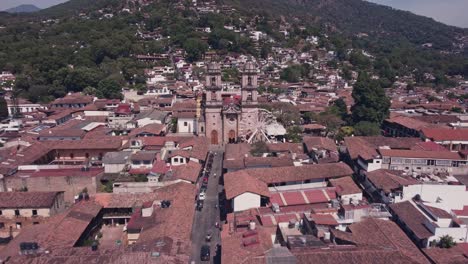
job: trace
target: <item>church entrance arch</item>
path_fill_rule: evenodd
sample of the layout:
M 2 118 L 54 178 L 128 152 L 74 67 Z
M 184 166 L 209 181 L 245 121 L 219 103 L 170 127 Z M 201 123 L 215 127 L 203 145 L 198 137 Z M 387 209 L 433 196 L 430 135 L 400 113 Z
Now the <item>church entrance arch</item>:
M 229 143 L 236 143 L 236 134 L 234 130 L 230 130 L 228 135 Z
M 218 145 L 218 134 L 217 130 L 212 130 L 211 133 L 211 144 L 216 145 Z

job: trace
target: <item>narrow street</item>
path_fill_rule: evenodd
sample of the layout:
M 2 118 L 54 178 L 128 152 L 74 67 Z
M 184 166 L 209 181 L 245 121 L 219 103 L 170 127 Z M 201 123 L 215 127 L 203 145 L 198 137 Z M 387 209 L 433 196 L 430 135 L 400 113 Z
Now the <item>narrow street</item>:
M 212 152 L 214 155 L 211 170 L 208 181 L 206 196 L 202 210 L 195 212 L 195 217 L 193 223 L 191 238 L 192 240 L 192 246 L 191 263 L 219 263 L 220 256 L 216 256 L 216 245 L 220 245 L 220 238 L 219 229 L 215 227 L 215 223 L 220 221 L 220 213 L 218 203 L 219 179 L 222 174 L 223 151 L 217 150 Z M 200 250 L 203 245 L 210 245 L 210 261 L 201 261 L 200 256 Z M 210 243 L 206 241 L 206 236 L 209 232 L 212 236 Z

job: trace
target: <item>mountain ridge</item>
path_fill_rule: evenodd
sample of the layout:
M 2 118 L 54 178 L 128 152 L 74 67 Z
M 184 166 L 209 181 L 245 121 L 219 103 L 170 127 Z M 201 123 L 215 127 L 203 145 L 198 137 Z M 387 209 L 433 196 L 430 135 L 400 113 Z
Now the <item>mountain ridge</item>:
M 41 10 L 41 8 L 31 4 L 24 4 L 4 10 L 4 12 L 11 13 L 31 13 L 36 12 Z

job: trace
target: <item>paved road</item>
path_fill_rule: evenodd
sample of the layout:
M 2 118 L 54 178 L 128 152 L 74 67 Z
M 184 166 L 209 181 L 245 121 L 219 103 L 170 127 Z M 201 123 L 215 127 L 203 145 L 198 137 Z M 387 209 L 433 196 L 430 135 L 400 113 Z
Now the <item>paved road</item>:
M 220 237 L 219 230 L 215 226 L 215 222 L 219 222 L 220 215 L 219 210 L 219 206 L 215 207 L 218 203 L 219 178 L 222 174 L 223 152 L 219 150 L 212 153 L 215 153 L 210 174 L 207 188 L 206 197 L 202 211 L 196 211 L 191 235 L 192 241 L 192 250 L 191 259 L 192 263 L 218 263 L 219 256 L 216 257 L 215 245 L 220 245 Z M 202 262 L 200 259 L 200 251 L 203 244 L 209 244 L 211 248 L 211 261 Z M 211 242 L 205 242 L 205 236 L 209 231 L 212 235 Z

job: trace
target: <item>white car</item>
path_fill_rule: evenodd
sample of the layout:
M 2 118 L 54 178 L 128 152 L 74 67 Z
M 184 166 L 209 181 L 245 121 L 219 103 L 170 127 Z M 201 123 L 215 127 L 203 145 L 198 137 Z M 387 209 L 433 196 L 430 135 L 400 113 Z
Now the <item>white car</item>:
M 206 198 L 206 193 L 202 192 L 199 194 L 199 200 L 205 200 Z

